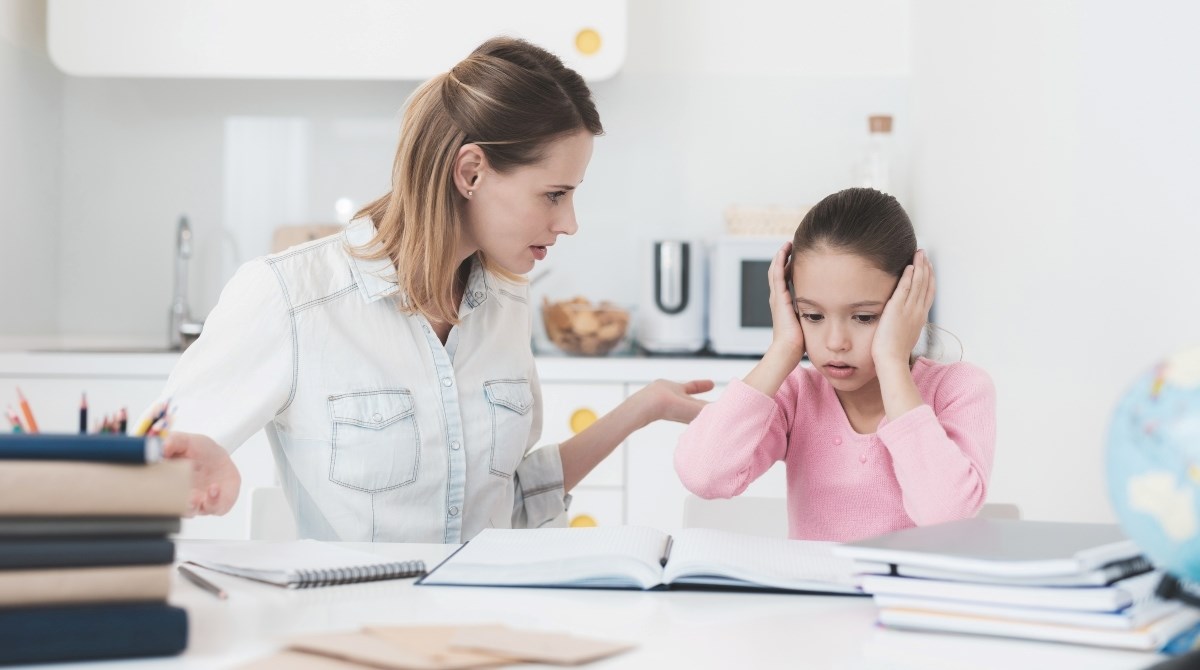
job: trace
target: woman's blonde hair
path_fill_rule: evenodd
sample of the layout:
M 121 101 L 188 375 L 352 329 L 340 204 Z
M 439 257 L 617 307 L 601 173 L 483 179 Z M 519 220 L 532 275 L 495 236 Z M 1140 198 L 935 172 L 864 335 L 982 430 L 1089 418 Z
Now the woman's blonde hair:
M 493 170 L 503 172 L 542 161 L 548 143 L 583 129 L 597 136 L 604 132 L 589 89 L 580 75 L 568 68 L 554 55 L 521 39 L 497 38 L 487 41 L 451 69 L 420 86 L 407 101 L 393 167 L 391 191 L 363 208 L 357 216 L 370 216 L 377 230 L 367 248 L 376 251 L 352 250 L 357 256 L 371 260 L 390 258 L 397 269 L 394 279 L 408 296 L 402 308 L 406 313 L 421 313 L 432 322 L 458 323 L 458 305 L 454 302 L 456 277 L 459 267 L 455 254 L 461 230 L 464 199 L 455 187 L 453 172 L 459 149 L 470 142 L 480 146 Z M 494 265 L 479 251 L 478 256 L 488 270 L 513 280 L 514 276 Z

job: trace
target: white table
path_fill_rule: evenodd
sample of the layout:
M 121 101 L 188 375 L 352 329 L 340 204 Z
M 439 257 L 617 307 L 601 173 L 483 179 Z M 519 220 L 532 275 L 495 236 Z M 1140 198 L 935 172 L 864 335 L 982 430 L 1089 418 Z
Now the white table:
M 1137 669 L 1162 660 L 1158 655 L 1044 643 L 891 631 L 875 627 L 875 608 L 869 598 L 695 591 L 661 592 L 414 586 L 411 579 L 292 591 L 204 571 L 229 592 L 229 600 L 221 601 L 176 574 L 170 601 L 190 611 L 189 647 L 184 655 L 171 658 L 26 666 L 32 669 L 104 670 L 108 668 L 217 670 L 230 668 L 278 650 L 284 637 L 297 634 L 355 630 L 364 624 L 431 624 L 504 623 L 517 627 L 567 632 L 638 643 L 634 651 L 586 666 L 597 668 L 764 668 L 961 670 L 966 668 L 1035 670 L 1040 668 Z M 349 547 L 403 559 L 421 558 L 432 568 L 455 547 L 446 545 L 345 543 Z M 186 556 L 188 541 L 181 541 L 179 551 Z

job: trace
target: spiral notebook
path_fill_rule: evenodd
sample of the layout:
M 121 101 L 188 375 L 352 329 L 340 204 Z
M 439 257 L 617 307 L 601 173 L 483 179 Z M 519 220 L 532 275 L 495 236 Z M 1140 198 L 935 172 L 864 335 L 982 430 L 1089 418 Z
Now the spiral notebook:
M 425 573 L 424 561 L 399 561 L 370 553 L 352 550 L 312 540 L 282 542 L 190 545 L 180 550 L 184 562 L 214 571 L 294 589 L 374 581 L 419 576 Z

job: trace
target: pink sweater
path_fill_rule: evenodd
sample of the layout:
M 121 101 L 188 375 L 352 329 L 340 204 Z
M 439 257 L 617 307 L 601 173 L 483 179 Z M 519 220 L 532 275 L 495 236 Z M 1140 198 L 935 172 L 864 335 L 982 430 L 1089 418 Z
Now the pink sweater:
M 969 363 L 941 364 L 921 358 L 913 365 L 913 379 L 925 403 L 891 422 L 885 417 L 874 434 L 858 434 L 851 426 L 833 388 L 815 368 L 797 367 L 772 398 L 735 379 L 720 398 L 704 408 L 681 436 L 675 455 L 675 469 L 688 490 L 703 498 L 729 498 L 740 494 L 778 460 L 786 461 L 789 534 L 794 539 L 849 541 L 916 525 L 926 525 L 974 516 L 985 500 L 995 446 L 995 390 L 988 374 Z

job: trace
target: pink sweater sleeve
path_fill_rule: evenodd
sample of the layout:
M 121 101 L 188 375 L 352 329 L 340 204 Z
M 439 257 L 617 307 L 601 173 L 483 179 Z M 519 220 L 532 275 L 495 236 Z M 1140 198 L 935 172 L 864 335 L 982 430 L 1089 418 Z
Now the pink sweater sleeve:
M 902 491 L 904 510 L 917 525 L 926 525 L 973 516 L 984 503 L 993 462 L 995 443 L 995 389 L 990 377 L 980 369 L 965 363 L 950 365 L 935 389 L 932 405 L 924 404 L 881 426 L 877 435 L 891 454 L 896 478 Z
M 797 403 L 800 371 L 790 374 L 773 399 L 738 379 L 733 380 L 719 399 L 705 407 L 685 430 L 678 443 L 674 458 L 675 469 L 685 487 L 694 494 L 703 498 L 729 498 L 740 494 L 756 479 L 785 456 Z

